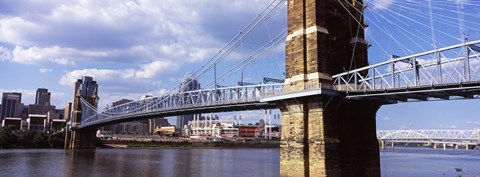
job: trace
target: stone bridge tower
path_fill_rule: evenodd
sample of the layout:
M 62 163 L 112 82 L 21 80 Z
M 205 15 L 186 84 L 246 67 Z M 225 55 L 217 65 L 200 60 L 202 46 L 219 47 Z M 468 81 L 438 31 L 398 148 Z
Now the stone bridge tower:
M 278 102 L 282 113 L 281 168 L 281 177 L 334 176 L 369 177 L 380 176 L 380 168 L 378 142 L 376 138 L 375 116 L 380 104 L 372 101 L 348 100 L 343 98 L 340 94 L 298 95 L 312 89 L 321 89 L 332 93 L 336 93 L 332 83 L 332 75 L 356 68 L 368 65 L 367 52 L 368 45 L 364 38 L 364 30 L 363 11 L 365 7 L 362 0 L 288 0 L 288 35 L 286 41 L 286 78 L 284 90 L 286 94 L 298 94 L 294 97 L 286 97 Z
M 98 94 L 98 84 L 94 81 L 92 77 L 85 76 L 75 82 L 74 89 L 74 97 L 73 110 L 73 114 L 71 122 L 71 128 L 70 135 L 66 135 L 67 139 L 65 143 L 67 143 L 65 147 L 69 149 L 87 149 L 96 148 L 96 129 L 89 128 L 81 129 L 76 129 L 76 126 L 80 124 L 82 120 L 82 110 L 81 97 L 91 105 L 97 108 Z

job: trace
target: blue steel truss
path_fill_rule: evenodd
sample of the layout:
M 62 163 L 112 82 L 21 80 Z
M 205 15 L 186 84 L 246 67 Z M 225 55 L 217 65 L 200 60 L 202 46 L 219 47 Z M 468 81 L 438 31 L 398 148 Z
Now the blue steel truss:
M 480 40 L 460 44 L 403 57 L 393 56 L 387 61 L 380 63 L 337 74 L 332 77 L 334 81 L 334 89 L 338 91 L 345 92 L 347 98 L 365 98 L 365 97 L 405 102 L 413 100 L 426 101 L 433 99 L 441 99 L 445 100 L 457 97 L 462 98 L 471 98 L 478 97 L 480 86 L 480 52 L 479 48 Z
M 466 142 L 474 144 L 480 144 L 480 130 L 475 130 L 381 130 L 377 131 L 377 138 L 382 141 L 401 142 L 461 142 Z
M 274 107 L 268 103 L 260 103 L 260 99 L 282 93 L 282 84 L 264 84 L 262 85 L 255 85 L 219 88 L 215 89 L 208 89 L 183 92 L 179 92 L 171 94 L 127 103 L 99 112 L 85 100 L 81 98 L 82 108 L 82 122 L 78 125 L 74 125 L 74 128 L 82 128 L 103 123 L 144 116 L 168 114 L 181 115 L 188 111 L 193 112 L 196 110 L 215 110 L 219 112 L 223 111 L 236 110 L 261 109 L 267 107 Z

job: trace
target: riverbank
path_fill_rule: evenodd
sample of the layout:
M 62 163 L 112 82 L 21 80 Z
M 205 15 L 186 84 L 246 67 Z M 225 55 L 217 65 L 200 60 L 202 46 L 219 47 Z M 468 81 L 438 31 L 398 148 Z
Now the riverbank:
M 141 148 L 168 149 L 173 148 L 180 149 L 203 148 L 279 148 L 280 144 L 279 141 L 264 141 L 266 140 L 260 141 L 229 141 L 221 142 L 199 141 L 191 141 L 187 140 L 179 141 L 153 141 L 149 142 L 139 141 L 125 141 L 105 140 L 101 140 L 100 143 L 102 148 Z

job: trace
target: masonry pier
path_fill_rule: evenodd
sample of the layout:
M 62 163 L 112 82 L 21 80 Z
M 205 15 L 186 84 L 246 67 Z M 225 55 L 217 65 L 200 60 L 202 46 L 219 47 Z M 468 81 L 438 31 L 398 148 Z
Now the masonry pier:
M 296 94 L 296 96 L 290 98 L 286 96 L 277 102 L 282 112 L 282 128 L 280 176 L 284 177 L 333 176 L 371 177 L 380 176 L 379 144 L 376 135 L 376 113 L 381 104 L 376 102 L 345 99 L 340 93 L 336 93 L 332 85 L 332 75 L 345 71 L 368 65 L 367 52 L 368 45 L 364 39 L 364 27 L 362 11 L 365 7 L 362 0 L 351 1 L 339 0 L 288 0 L 288 35 L 286 41 L 286 78 L 284 88 L 285 95 Z M 320 90 L 321 94 L 306 94 L 310 90 Z
M 85 76 L 80 79 L 75 83 L 74 88 L 75 88 L 74 93 L 73 114 L 69 130 L 66 135 L 65 148 L 68 149 L 91 149 L 96 148 L 97 139 L 96 136 L 96 129 L 92 128 L 77 129 L 76 126 L 80 125 L 82 121 L 82 114 L 87 114 L 87 112 L 83 112 L 82 105 L 82 101 L 86 102 L 95 107 L 97 107 L 98 97 L 98 86 L 96 82 L 92 77 Z

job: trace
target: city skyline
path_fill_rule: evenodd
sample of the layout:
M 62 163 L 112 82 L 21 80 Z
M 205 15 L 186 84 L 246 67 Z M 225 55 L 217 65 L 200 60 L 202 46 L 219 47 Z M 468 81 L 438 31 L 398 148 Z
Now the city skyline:
M 52 1 L 45 2 L 23 1 L 19 3 L 0 2 L 0 67 L 1 83 L 0 92 L 22 92 L 22 102 L 26 105 L 35 103 L 36 88 L 47 88 L 51 93 L 51 104 L 59 107 L 73 100 L 73 86 L 76 80 L 83 76 L 91 76 L 98 81 L 101 107 L 123 98 L 137 100 L 146 95 L 158 96 L 172 89 L 179 84 L 186 73 L 195 70 L 213 55 L 246 25 L 252 19 L 271 2 L 266 1 L 246 2 L 238 1 L 204 1 L 200 2 L 178 1 L 164 1 L 160 2 L 146 1 L 103 2 L 90 1 L 74 2 Z M 404 128 L 425 129 L 469 129 L 480 128 L 480 119 L 476 114 L 474 105 L 480 105 L 479 100 L 455 101 L 399 104 L 383 106 L 377 114 L 377 128 L 382 129 L 400 129 Z M 286 11 L 285 6 L 278 15 L 272 17 L 274 22 L 269 28 L 283 28 L 286 24 Z M 386 9 L 395 5 L 395 0 L 381 2 L 373 1 L 377 5 L 372 7 L 377 10 Z M 386 54 L 374 55 L 379 49 L 373 48 L 370 63 L 381 61 L 378 56 L 385 58 Z M 262 117 L 262 111 L 245 113 L 244 119 Z M 475 33 L 470 33 L 472 38 L 479 35 Z M 379 46 L 373 42 L 373 47 Z

